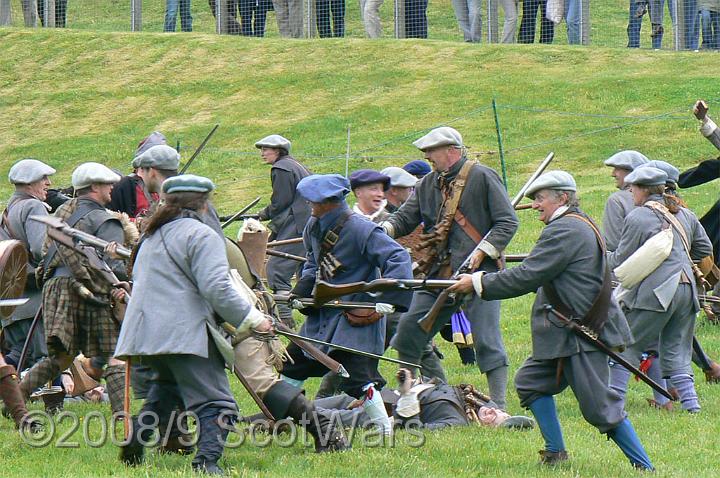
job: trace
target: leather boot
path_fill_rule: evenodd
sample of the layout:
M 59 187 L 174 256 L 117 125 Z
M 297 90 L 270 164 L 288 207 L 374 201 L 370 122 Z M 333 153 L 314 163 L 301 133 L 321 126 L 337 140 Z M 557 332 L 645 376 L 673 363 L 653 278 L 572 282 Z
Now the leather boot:
M 288 409 L 288 416 L 300 424 L 305 424 L 306 431 L 313 437 L 315 444 L 315 449 L 316 453 L 339 451 L 350 449 L 351 447 L 341 430 L 337 429 L 332 421 L 324 414 L 318 412 L 312 402 L 306 399 L 303 394 L 299 394 L 293 399 Z
M 28 413 L 23 396 L 18 385 L 16 370 L 13 365 L 5 365 L 0 367 L 0 397 L 3 401 L 8 414 L 9 414 L 15 423 L 17 429 L 24 425 L 24 419 Z
M 282 381 L 273 385 L 264 395 L 263 400 L 271 413 L 276 419 L 291 417 L 298 424 L 303 425 L 314 440 L 316 452 L 339 451 L 351 448 L 341 430 L 336 429 L 328 417 L 316 411 L 314 405 L 303 396 L 302 390 L 286 382 Z
M 141 431 L 140 429 L 145 421 L 141 421 L 142 414 L 139 416 L 133 416 L 131 419 L 131 425 L 130 436 L 127 444 L 120 447 L 120 459 L 126 466 L 136 466 L 143 462 L 145 444 L 147 444 L 151 438 L 154 431 L 151 427 L 147 426 Z M 148 422 L 152 423 L 150 415 L 146 415 L 148 418 Z
M 161 437 L 169 436 L 166 441 L 161 440 L 161 444 L 158 450 L 161 453 L 184 455 L 190 455 L 195 451 L 194 438 L 191 434 L 182 432 L 181 430 L 188 430 L 187 415 L 178 416 L 184 411 L 176 409 L 175 421 L 165 424 L 161 423 L 159 426 L 159 432 Z
M 225 441 L 229 432 L 230 424 L 227 416 L 223 417 L 220 409 L 214 407 L 203 410 L 203 414 L 198 417 L 198 431 L 197 452 L 192 462 L 192 467 L 194 471 L 212 475 L 224 476 L 224 471 L 218 466 L 217 462 L 221 457 L 224 450 Z M 220 420 L 226 420 L 225 426 L 221 426 Z

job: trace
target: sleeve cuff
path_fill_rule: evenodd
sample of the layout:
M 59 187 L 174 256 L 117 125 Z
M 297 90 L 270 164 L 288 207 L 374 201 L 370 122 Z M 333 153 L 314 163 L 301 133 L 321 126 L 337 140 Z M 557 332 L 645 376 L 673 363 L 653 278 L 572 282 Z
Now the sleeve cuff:
M 383 229 L 389 237 L 394 238 L 395 232 L 394 227 L 391 223 L 387 221 L 384 221 L 379 224 Z
M 403 418 L 409 418 L 418 415 L 420 412 L 420 406 L 418 398 L 417 393 L 410 392 L 406 394 L 404 394 L 400 397 L 396 405 L 396 411 L 399 416 Z
M 500 254 L 498 250 L 488 241 L 483 239 L 480 243 L 478 247 L 489 257 L 495 260 L 499 258 Z
M 471 277 L 472 277 L 473 288 L 478 296 L 478 297 L 482 297 L 483 287 L 482 282 L 482 278 L 485 272 L 483 271 L 478 271 L 480 272 L 473 273 Z
M 237 327 L 238 332 L 242 332 L 250 329 L 260 324 L 265 318 L 264 314 L 254 307 L 252 307 L 241 323 L 239 327 Z
M 700 129 L 701 134 L 706 137 L 710 137 L 717 128 L 716 124 L 713 120 L 708 117 L 706 117 L 706 121 L 704 121 Z

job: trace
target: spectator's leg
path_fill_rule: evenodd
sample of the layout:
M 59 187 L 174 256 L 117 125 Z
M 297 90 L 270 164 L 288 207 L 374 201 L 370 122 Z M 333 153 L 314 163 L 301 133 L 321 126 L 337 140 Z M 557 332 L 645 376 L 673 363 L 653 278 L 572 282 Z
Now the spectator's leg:
M 540 43 L 547 44 L 552 44 L 554 37 L 554 30 L 555 24 L 547 18 L 545 14 L 547 6 L 547 0 L 543 0 L 540 2 L 541 24 L 541 28 Z
M 255 17 L 255 36 L 260 37 L 264 37 L 265 32 L 266 24 L 267 13 L 272 5 L 271 0 L 259 0 Z
M 518 14 L 517 5 L 515 0 L 501 0 L 501 4 L 504 12 L 504 23 L 501 41 L 503 43 L 514 43 L 517 30 L 517 26 Z
M 685 18 L 685 33 L 684 31 L 685 45 L 686 49 L 691 50 L 697 50 L 698 48 L 699 33 L 698 22 L 699 22 L 697 0 L 681 0 L 684 2 L 684 6 L 683 10 Z
M 192 32 L 192 23 L 191 4 L 191 0 L 179 0 L 179 7 L 181 26 L 181 30 L 184 32 Z
M 525 43 L 529 44 L 534 42 L 537 12 L 539 4 L 539 0 L 523 0 L 523 9 L 520 30 L 518 41 L 520 43 Z
M 479 43 L 481 41 L 482 33 L 482 0 L 467 0 L 468 10 L 468 17 L 470 33 L 471 42 Z
M 463 38 L 465 42 L 471 42 L 471 36 L 469 18 L 468 0 L 452 0 L 452 4 L 459 27 L 463 34 Z
M 427 19 L 426 12 L 428 4 L 428 0 L 404 0 L 405 4 L 405 38 L 427 38 Z
M 628 48 L 640 48 L 640 33 L 642 22 L 642 15 L 639 14 L 638 10 L 645 3 L 634 0 L 630 0 L 629 5 L 629 18 L 627 30 L 628 38 Z
M 379 10 L 383 4 L 383 0 L 361 0 L 361 3 L 364 3 L 364 23 L 366 32 L 369 38 L 380 38 L 382 35 L 382 28 Z
M 39 21 L 41 26 L 45 27 L 44 20 L 44 9 L 45 3 L 44 5 L 44 0 L 37 0 L 37 10 Z
M 246 36 L 252 36 L 252 11 L 254 4 L 255 0 L 239 0 L 239 8 L 241 31 L 241 35 Z
M 21 0 L 22 9 L 23 11 L 24 25 L 27 27 L 36 27 L 38 24 L 38 19 L 39 13 L 38 11 L 39 5 L 42 0 L 38 0 L 37 5 L 34 0 Z
M 164 32 L 174 32 L 176 27 L 176 19 L 178 8 L 178 0 L 166 0 L 166 8 L 164 26 Z
M 288 0 L 273 0 L 273 4 L 277 23 L 280 36 L 286 38 L 291 36 L 290 31 L 290 22 L 288 6 Z
M 67 0 L 56 0 L 55 7 L 55 28 L 66 28 Z
M 712 34 L 710 11 L 705 9 L 700 11 L 700 20 L 702 32 L 702 40 L 701 49 L 707 49 L 712 48 Z
M 568 44 L 574 45 L 575 44 L 581 44 L 580 29 L 581 17 L 580 6 L 581 0 L 566 0 L 564 16 L 566 21 L 567 28 Z
M 662 40 L 664 32 L 664 28 L 663 24 L 664 18 L 664 11 L 663 11 L 665 0 L 651 0 L 650 5 L 650 15 L 652 26 L 651 36 L 653 49 L 660 49 L 662 46 Z
M 332 33 L 330 23 L 330 0 L 316 0 L 316 22 L 318 33 L 321 38 L 327 38 L 332 36 Z
M 333 20 L 333 29 L 335 37 L 345 37 L 345 0 L 332 0 L 330 1 Z
M 720 12 L 711 12 L 711 22 L 713 35 L 712 36 L 713 40 L 711 48 L 720 49 Z
M 304 23 L 305 19 L 304 14 L 304 0 L 290 0 L 287 2 L 287 6 L 289 13 L 290 36 L 293 38 L 304 38 Z

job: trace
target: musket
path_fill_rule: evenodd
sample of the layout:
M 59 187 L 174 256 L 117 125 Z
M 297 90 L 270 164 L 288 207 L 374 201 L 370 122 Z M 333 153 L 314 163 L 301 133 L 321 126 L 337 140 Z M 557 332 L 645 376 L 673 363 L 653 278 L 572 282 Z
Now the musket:
M 621 365 L 656 391 L 672 401 L 678 400 L 672 394 L 637 368 L 628 362 L 621 356 L 609 347 L 598 338 L 596 333 L 581 325 L 577 322 L 568 318 L 564 315 L 556 310 L 551 305 L 547 304 L 543 306 L 545 311 L 552 314 L 556 317 L 579 338 L 596 347 L 615 362 Z
M 403 291 L 422 289 L 446 289 L 456 283 L 456 280 L 429 280 L 407 279 L 377 279 L 370 282 L 357 282 L 342 284 L 331 284 L 324 281 L 318 280 L 315 285 L 312 295 L 316 305 L 321 305 L 330 300 L 339 297 L 350 294 L 368 292 Z
M 447 304 L 449 299 L 456 296 L 445 288 L 438 296 L 426 315 L 417 321 L 423 331 L 430 333 L 441 311 Z M 554 157 L 554 152 L 550 152 L 526 182 L 521 188 L 516 196 L 510 201 L 513 208 L 517 207 L 528 189 L 535 180 L 543 173 Z M 480 245 L 492 232 L 493 228 L 491 228 L 465 259 L 460 266 L 450 278 L 456 280 L 463 274 L 472 272 L 471 267 L 475 254 L 479 251 Z
M 332 300 L 323 304 L 322 307 L 345 309 L 350 310 L 360 308 L 375 308 L 375 303 L 356 302 L 348 301 Z M 313 299 L 303 298 L 289 300 L 289 296 L 281 294 L 273 294 L 273 298 L 275 302 L 286 303 L 292 305 L 293 302 L 298 301 L 305 307 L 316 307 L 317 305 Z
M 236 220 L 242 216 L 250 209 L 253 207 L 260 201 L 261 197 L 256 197 L 252 202 L 233 215 L 222 224 L 221 227 L 223 229 Z
M 47 216 L 33 215 L 28 218 L 35 221 L 45 223 L 48 227 L 48 236 L 52 230 L 61 233 L 54 236 L 59 237 L 61 234 L 70 239 L 70 242 L 55 239 L 71 248 L 76 246 L 68 244 L 78 241 L 100 250 L 104 250 L 108 246 L 109 242 L 85 232 L 71 227 L 64 221 L 54 216 Z M 118 246 L 116 251 L 118 255 L 126 259 L 130 259 L 131 251 L 123 246 Z
M 307 341 L 305 337 L 293 335 L 293 337 L 288 337 L 289 340 L 331 371 L 344 378 L 349 378 L 349 374 L 342 364 L 333 359 Z M 227 322 L 222 322 L 221 327 L 232 336 L 232 343 L 235 344 L 254 334 L 250 331 L 239 334 L 234 326 Z M 293 331 L 277 320 L 273 320 L 273 327 L 276 333 L 280 334 L 291 333 Z
M 276 247 L 293 244 L 302 243 L 304 238 L 300 237 L 296 238 L 288 239 L 284 240 L 280 240 L 268 242 L 267 247 L 270 248 Z
M 282 335 L 286 337 L 295 343 L 293 339 L 301 341 L 310 342 L 321 345 L 328 346 L 335 349 L 374 359 L 386 361 L 408 367 L 419 369 L 420 365 L 376 354 L 371 353 L 340 345 L 334 344 L 317 339 L 306 337 L 295 333 L 286 328 L 285 330 L 277 328 L 277 325 L 275 330 L 277 334 Z
M 192 155 L 188 161 L 179 172 L 180 175 L 184 174 L 195 159 L 205 147 L 210 139 L 214 134 L 220 125 L 216 124 L 195 151 Z
M 276 251 L 272 249 L 266 249 L 266 255 L 274 256 L 299 262 L 306 262 L 307 259 L 304 257 L 292 254 L 279 251 Z
M 697 296 L 700 302 L 707 302 L 720 303 L 720 297 L 718 297 L 707 295 L 702 294 Z
M 529 255 L 528 253 L 524 253 L 520 254 L 507 254 L 503 256 L 506 262 L 521 262 L 525 260 Z

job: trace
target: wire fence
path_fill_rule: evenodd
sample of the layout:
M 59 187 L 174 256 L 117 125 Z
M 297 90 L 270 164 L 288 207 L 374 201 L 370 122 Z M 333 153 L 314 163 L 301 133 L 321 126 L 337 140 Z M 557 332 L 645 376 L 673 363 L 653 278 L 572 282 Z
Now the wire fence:
M 260 37 L 319 38 L 353 37 L 358 38 L 424 38 L 485 43 L 519 43 L 592 44 L 606 46 L 650 47 L 654 49 L 717 50 L 720 46 L 720 0 L 601 0 L 495 0 L 332 0 L 207 0 L 164 0 L 0 0 L 0 26 L 73 28 L 107 31 L 203 32 Z

